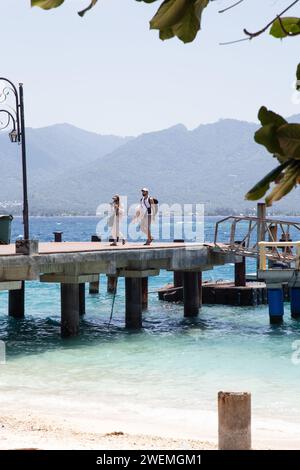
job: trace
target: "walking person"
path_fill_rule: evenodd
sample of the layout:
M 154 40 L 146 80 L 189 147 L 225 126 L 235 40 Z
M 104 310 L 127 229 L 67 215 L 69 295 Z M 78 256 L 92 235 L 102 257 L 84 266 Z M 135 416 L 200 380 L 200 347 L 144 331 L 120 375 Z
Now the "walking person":
M 120 201 L 120 197 L 119 195 L 115 195 L 112 199 L 111 206 L 111 210 L 112 212 L 108 220 L 108 224 L 111 228 L 111 235 L 112 241 L 111 246 L 117 246 L 118 242 L 121 238 L 123 246 L 126 242 L 125 238 L 124 236 L 120 230 L 120 226 L 122 222 L 124 211 L 123 207 Z
M 153 239 L 151 232 L 151 224 L 155 221 L 155 217 L 157 213 L 158 207 L 158 203 L 157 199 L 150 197 L 148 188 L 141 188 L 142 196 L 140 202 L 134 221 L 139 221 L 140 225 L 141 231 L 146 234 L 147 238 L 144 245 L 150 245 Z

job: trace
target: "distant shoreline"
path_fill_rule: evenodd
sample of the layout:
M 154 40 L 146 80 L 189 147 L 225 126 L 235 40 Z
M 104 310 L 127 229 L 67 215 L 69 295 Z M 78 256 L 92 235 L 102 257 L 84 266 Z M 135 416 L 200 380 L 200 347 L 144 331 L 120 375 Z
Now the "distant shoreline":
M 56 214 L 54 215 L 30 215 L 30 218 L 53 218 L 57 217 L 66 218 L 99 218 L 99 216 L 95 215 L 82 215 L 78 214 L 74 215 L 70 214 Z M 255 214 L 246 214 L 242 213 L 238 214 L 234 213 L 230 214 L 219 214 L 207 213 L 209 214 L 204 214 L 204 217 L 223 217 L 223 218 L 232 216 L 239 217 L 237 216 L 248 217 L 254 217 L 257 215 Z M 285 217 L 300 217 L 300 213 L 298 214 L 279 213 L 277 214 L 268 215 L 268 217 L 278 217 L 276 218 Z M 23 215 L 16 215 L 12 214 L 15 219 L 21 219 Z M 2 214 L 5 215 L 7 214 Z

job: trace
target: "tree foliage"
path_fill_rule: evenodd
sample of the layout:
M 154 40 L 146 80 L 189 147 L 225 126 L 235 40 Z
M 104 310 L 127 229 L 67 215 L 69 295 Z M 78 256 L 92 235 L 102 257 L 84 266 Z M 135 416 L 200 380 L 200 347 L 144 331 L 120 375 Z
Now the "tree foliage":
M 266 148 L 278 161 L 279 165 L 259 182 L 245 195 L 248 200 L 256 200 L 265 196 L 266 203 L 270 205 L 290 192 L 300 181 L 300 124 L 290 124 L 280 115 L 261 107 L 258 116 L 262 126 L 255 134 L 255 141 Z M 176 37 L 185 43 L 193 42 L 201 28 L 201 20 L 204 11 L 213 0 L 134 0 L 142 3 L 159 3 L 158 10 L 150 21 L 150 29 L 158 30 L 160 39 L 164 40 Z M 244 28 L 245 38 L 241 40 L 251 40 L 267 32 L 275 38 L 283 39 L 300 35 L 300 17 L 285 16 L 288 11 L 297 4 L 300 0 L 294 0 L 279 14 L 274 17 L 266 26 L 256 32 L 250 32 Z M 59 7 L 66 0 L 31 0 L 31 5 L 40 7 L 46 10 Z M 82 10 L 77 13 L 82 16 L 96 5 L 97 0 L 89 0 L 89 4 Z M 296 88 L 300 92 L 300 63 L 296 73 Z M 245 0 L 238 0 L 222 12 L 241 4 Z M 267 195 L 272 183 L 276 184 Z

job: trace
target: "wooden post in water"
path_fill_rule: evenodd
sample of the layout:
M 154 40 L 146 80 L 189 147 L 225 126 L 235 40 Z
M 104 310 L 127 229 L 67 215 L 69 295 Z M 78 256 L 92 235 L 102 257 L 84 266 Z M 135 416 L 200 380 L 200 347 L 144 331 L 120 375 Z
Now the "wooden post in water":
M 199 272 L 187 271 L 183 275 L 183 288 L 184 310 L 184 317 L 190 317 L 197 316 L 199 312 L 200 301 L 199 290 Z
M 79 284 L 63 284 L 62 282 L 61 287 L 61 333 L 62 337 L 70 337 L 78 335 L 79 331 Z
M 218 393 L 218 420 L 219 424 L 218 428 L 219 446 L 219 450 L 251 450 L 251 394 L 246 392 L 239 393 L 235 392 L 221 392 Z
M 125 293 L 126 297 L 125 306 L 125 320 L 126 328 L 131 329 L 137 330 L 142 328 L 142 278 L 135 278 L 125 277 Z
M 9 316 L 11 316 L 15 318 L 23 318 L 25 313 L 25 281 L 22 281 L 22 285 L 21 289 L 14 290 L 10 290 L 8 294 L 8 312 Z
M 147 309 L 148 307 L 148 277 L 143 277 L 142 280 L 142 307 L 143 309 Z
M 86 313 L 85 304 L 85 283 L 80 283 L 79 286 L 79 313 L 80 315 L 84 315 Z

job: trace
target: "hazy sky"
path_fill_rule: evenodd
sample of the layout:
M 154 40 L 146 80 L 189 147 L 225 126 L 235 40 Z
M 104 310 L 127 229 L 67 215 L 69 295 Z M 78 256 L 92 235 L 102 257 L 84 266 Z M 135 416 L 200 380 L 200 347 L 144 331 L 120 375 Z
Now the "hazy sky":
M 218 14 L 218 9 L 233 4 L 234 0 L 217 0 L 208 7 L 203 16 L 202 30 L 194 43 L 185 46 L 176 39 L 163 42 L 159 40 L 157 31 L 149 31 L 148 22 L 159 3 L 149 5 L 131 0 L 99 0 L 98 5 L 82 19 L 75 12 L 88 4 L 90 0 L 66 0 L 63 6 L 48 13 L 38 8 L 30 8 L 30 0 L 1 0 L 1 74 L 17 82 L 24 81 L 27 126 L 38 127 L 65 122 L 96 132 L 129 135 L 165 128 L 180 122 L 191 128 L 226 117 L 255 121 L 259 106 L 264 104 L 286 115 L 300 113 L 300 104 L 293 103 L 293 81 L 299 57 L 299 38 L 292 38 L 281 42 L 266 35 L 255 40 L 235 45 L 222 47 L 217 43 L 243 37 L 242 29 L 258 30 L 290 3 L 290 0 L 245 0 L 242 5 L 222 15 Z M 299 6 L 289 13 L 299 16 Z

